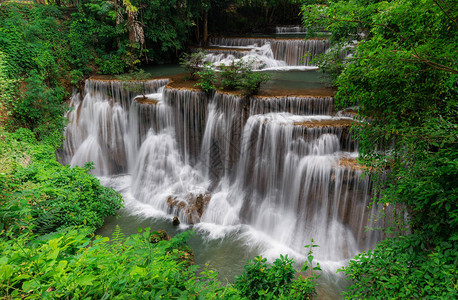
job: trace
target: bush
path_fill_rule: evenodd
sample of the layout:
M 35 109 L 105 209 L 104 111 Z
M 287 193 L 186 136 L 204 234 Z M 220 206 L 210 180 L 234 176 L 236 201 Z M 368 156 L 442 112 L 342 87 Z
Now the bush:
M 199 80 L 196 86 L 200 87 L 207 93 L 217 89 L 216 88 L 215 83 L 217 79 L 217 76 L 215 71 L 211 63 L 206 63 L 201 70 L 197 72 L 198 76 L 199 76 Z
M 294 279 L 296 273 L 293 267 L 294 261 L 286 256 L 280 255 L 280 258 L 275 260 L 273 264 L 268 264 L 266 259 L 259 256 L 245 265 L 242 275 L 236 278 L 235 287 L 239 292 L 241 296 L 250 299 L 311 299 L 316 293 L 316 279 L 320 276 L 313 272 L 321 269 L 319 264 L 313 268 L 313 248 L 318 246 L 313 244 L 313 239 L 311 244 L 304 247 L 309 249 L 307 255 L 307 259 L 301 271 L 310 270 L 311 276 L 307 278 L 299 276 Z
M 230 65 L 227 66 L 223 64 L 217 67 L 222 71 L 219 73 L 220 83 L 220 88 L 225 89 L 231 90 L 238 89 L 242 90 L 243 96 L 250 96 L 258 93 L 260 88 L 262 84 L 270 80 L 270 75 L 266 73 L 253 71 L 254 67 L 255 61 L 233 60 Z
M 341 270 L 351 278 L 353 283 L 344 294 L 346 298 L 374 299 L 458 299 L 458 287 L 457 283 L 458 275 L 458 246 L 456 241 L 443 242 L 433 249 L 425 249 L 426 241 L 416 235 L 410 235 L 392 239 L 387 239 L 374 249 L 358 254 L 354 259 L 350 261 L 349 265 Z
M 247 65 L 245 64 L 243 60 L 232 60 L 230 64 L 226 66 L 225 64 L 221 64 L 217 67 L 220 71 L 219 75 L 220 81 L 220 89 L 234 90 L 240 88 L 240 84 L 244 75 L 247 70 L 246 69 Z
M 254 61 L 234 60 L 228 65 L 223 64 L 216 66 L 209 62 L 205 63 L 196 74 L 199 75 L 199 80 L 196 86 L 201 88 L 208 93 L 211 91 L 215 90 L 218 85 L 220 89 L 233 90 L 241 90 L 244 96 L 250 96 L 258 93 L 262 84 L 270 80 L 270 75 L 262 72 L 257 72 L 253 71 L 254 67 Z M 183 58 L 183 63 L 192 64 L 190 61 L 185 61 Z M 217 68 L 221 72 L 215 72 Z M 194 76 L 192 72 L 190 76 Z
M 116 78 L 122 81 L 122 85 L 125 90 L 129 92 L 131 92 L 137 95 L 141 94 L 143 98 L 147 98 L 146 97 L 145 95 L 146 91 L 145 81 L 151 78 L 150 74 L 141 69 L 141 70 L 137 71 L 133 71 L 129 73 L 120 75 L 117 75 Z
M 293 260 L 281 255 L 279 259 L 275 260 L 274 264 L 270 265 L 266 262 L 267 260 L 261 256 L 259 256 L 245 265 L 242 275 L 236 278 L 235 286 L 242 296 L 251 299 L 256 299 L 267 294 L 277 297 L 284 294 L 289 290 L 291 282 L 294 277 L 295 271 L 293 267 Z
M 200 52 L 195 52 L 190 54 L 186 53 L 184 53 L 182 57 L 180 59 L 180 65 L 183 66 L 186 71 L 190 72 L 191 79 L 195 79 L 196 74 L 203 68 L 206 55 L 206 53 L 202 51 L 198 51 Z
M 6 139 L 0 139 L 0 145 L 2 149 L 0 153 L 0 160 L 10 167 L 4 169 L 2 175 L 2 192 L 0 196 L 0 227 L 14 236 L 24 231 L 32 231 L 45 234 L 67 226 L 79 226 L 84 225 L 94 229 L 101 226 L 105 217 L 114 214 L 122 205 L 122 199 L 120 195 L 111 189 L 101 186 L 98 179 L 87 173 L 93 168 L 89 163 L 84 168 L 76 167 L 62 166 L 55 159 L 54 149 L 51 145 L 41 144 L 37 145 L 29 130 L 22 129 L 13 134 L 6 134 Z
M 241 80 L 239 84 L 239 86 L 242 90 L 245 96 L 249 96 L 254 95 L 258 93 L 262 84 L 270 80 L 270 75 L 266 73 L 259 72 L 255 72 L 251 69 L 244 73 Z

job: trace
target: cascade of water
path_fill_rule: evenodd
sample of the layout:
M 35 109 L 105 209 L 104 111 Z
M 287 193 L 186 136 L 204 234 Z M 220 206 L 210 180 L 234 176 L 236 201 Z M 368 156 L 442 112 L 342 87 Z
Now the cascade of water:
M 235 60 L 236 61 L 240 59 L 244 61 L 253 63 L 253 67 L 256 69 L 276 69 L 286 67 L 287 65 L 284 61 L 276 59 L 272 51 L 271 47 L 272 46 L 268 43 L 260 47 L 253 46 L 251 51 L 247 52 L 243 52 L 244 55 L 236 55 L 240 57 L 240 58 L 236 58 L 236 56 L 229 54 L 227 55 L 223 53 L 217 54 L 211 53 L 207 55 L 206 60 L 218 66 L 222 64 L 229 65 Z
M 67 114 L 70 123 L 65 132 L 66 142 L 64 146 L 64 162 L 69 163 L 73 166 L 77 165 L 81 166 L 90 161 L 94 162 L 96 168 L 95 173 L 101 175 L 117 174 L 128 171 L 130 137 L 129 128 L 128 110 L 131 105 L 131 99 L 135 96 L 126 85 L 142 84 L 146 93 L 155 93 L 170 80 L 155 80 L 136 83 L 132 82 L 92 80 L 86 80 L 84 97 L 83 101 L 78 93 L 73 96 L 70 105 L 74 109 Z
M 217 46 L 240 47 L 254 46 L 261 47 L 269 44 L 272 51 L 273 57 L 276 60 L 286 62 L 287 66 L 312 65 L 312 60 L 316 55 L 324 53 L 329 49 L 329 41 L 326 39 L 315 39 L 311 40 L 297 39 L 280 39 L 242 38 L 233 38 L 222 37 L 218 38 L 213 38 L 211 41 L 213 45 Z
M 199 156 L 203 132 L 207 116 L 208 103 L 209 101 L 207 94 L 198 91 L 173 89 L 166 88 L 164 91 L 164 102 L 171 107 L 173 118 L 173 127 L 175 128 L 176 138 L 183 155 L 185 163 L 193 165 L 196 163 Z
M 307 31 L 305 27 L 301 26 L 277 26 L 276 29 L 276 34 L 291 34 L 306 33 Z
M 333 103 L 334 101 L 332 97 L 309 97 L 311 96 L 301 97 L 296 96 L 294 97 L 252 97 L 250 105 L 250 115 L 260 114 L 264 114 L 272 112 L 287 112 L 298 115 L 331 115 L 333 112 Z
M 362 170 L 341 162 L 355 157 L 357 146 L 350 133 L 352 118 L 330 116 L 333 104 L 332 97 L 287 97 L 281 98 L 257 97 L 249 99 L 216 92 L 213 97 L 198 91 L 165 87 L 167 80 L 152 81 L 144 98 L 124 90 L 121 82 L 88 80 L 86 84 L 84 100 L 76 93 L 70 102 L 74 109 L 68 115 L 70 123 L 66 130 L 65 152 L 67 161 L 75 166 L 94 160 L 99 175 L 113 175 L 129 171 L 131 175 L 131 192 L 136 200 L 155 209 L 178 216 L 182 222 L 191 223 L 203 222 L 225 226 L 244 224 L 297 251 L 313 237 L 320 245 L 319 258 L 337 260 L 348 258 L 364 248 L 372 245 L 378 238 L 377 234 L 364 232 L 364 228 L 377 208 L 367 209 L 371 195 L 371 177 L 362 178 Z
M 246 99 L 231 95 L 216 93 L 209 106 L 209 112 L 202 142 L 201 159 L 201 163 L 200 168 L 207 178 L 215 182 L 223 176 L 229 176 L 228 172 L 236 162 L 240 153 L 239 152 L 240 137 L 247 111 L 246 108 Z
M 245 56 L 250 54 L 250 53 L 254 47 L 253 48 L 244 50 L 236 50 L 229 48 L 217 48 L 205 49 L 205 51 L 209 53 L 206 57 L 205 61 L 213 63 L 218 63 L 225 60 L 232 60 L 239 59 Z
M 363 233 L 359 230 L 353 231 L 367 221 L 366 207 L 370 198 L 369 188 L 370 180 L 360 179 L 361 171 L 339 166 L 339 159 L 347 154 L 340 152 L 345 144 L 341 141 L 342 133 L 334 128 L 319 126 L 320 121 L 329 121 L 330 117 L 300 117 L 282 113 L 283 114 L 254 115 L 249 118 L 244 128 L 241 144 L 241 153 L 234 182 L 230 186 L 225 179 L 215 193 L 218 197 L 212 200 L 202 219 L 203 221 L 225 225 L 233 225 L 239 222 L 249 224 L 258 230 L 266 233 L 274 239 L 299 251 L 314 236 L 321 247 L 319 259 L 332 259 L 337 260 L 349 257 L 359 251 L 358 241 L 362 240 Z M 298 121 L 315 123 L 310 127 L 295 125 Z M 352 194 L 364 190 L 361 198 L 356 201 Z

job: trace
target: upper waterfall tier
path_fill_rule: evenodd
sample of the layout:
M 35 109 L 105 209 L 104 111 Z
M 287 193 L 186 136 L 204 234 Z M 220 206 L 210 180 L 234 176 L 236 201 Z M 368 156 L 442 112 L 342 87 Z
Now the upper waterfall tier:
M 289 66 L 296 66 L 303 65 L 312 66 L 312 60 L 316 55 L 324 53 L 329 49 L 329 41 L 326 39 L 315 39 L 311 40 L 297 39 L 287 39 L 265 38 L 241 38 L 220 37 L 216 38 L 212 38 L 211 41 L 212 45 L 216 46 L 239 47 L 246 47 L 250 46 L 261 47 L 269 43 L 273 54 L 273 56 L 276 60 L 283 61 Z
M 291 34 L 306 33 L 307 31 L 305 27 L 301 26 L 296 26 L 292 25 L 294 26 L 277 26 L 276 29 L 276 34 Z

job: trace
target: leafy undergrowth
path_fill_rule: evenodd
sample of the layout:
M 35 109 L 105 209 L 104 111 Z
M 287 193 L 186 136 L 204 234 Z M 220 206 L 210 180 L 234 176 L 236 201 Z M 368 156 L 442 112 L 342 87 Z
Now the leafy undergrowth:
M 40 234 L 46 234 L 63 227 L 83 225 L 94 229 L 101 226 L 106 216 L 113 215 L 122 205 L 122 199 L 120 195 L 111 189 L 102 186 L 98 179 L 87 173 L 92 169 L 90 164 L 83 168 L 64 166 L 58 163 L 55 157 L 53 146 L 43 143 L 38 143 L 31 131 L 26 129 L 19 129 L 13 134 L 2 132 L 0 142 L 0 159 L 2 163 L 0 169 L 0 184 L 2 188 L 0 194 L 0 229 L 13 236 L 28 230 Z
M 2 253 L 0 260 L 0 283 L 3 296 L 15 298 L 38 299 L 148 299 L 159 299 L 230 298 L 236 295 L 235 289 L 223 287 L 216 279 L 216 273 L 206 270 L 196 277 L 197 266 L 191 265 L 187 258 L 186 251 L 181 248 L 190 232 L 186 232 L 168 241 L 164 241 L 154 244 L 150 242 L 151 231 L 147 230 L 124 239 L 118 227 L 111 239 L 99 237 L 93 239 L 89 238 L 87 229 L 68 228 L 59 232 L 40 237 L 32 235 L 22 236 L 15 240 L 1 240 L 0 245 Z
M 414 235 L 410 235 L 392 239 L 387 239 L 372 250 L 358 254 L 343 271 L 352 279 L 353 283 L 345 293 L 346 298 L 355 299 L 458 299 L 458 249 L 456 241 L 442 242 L 433 249 L 426 249 L 421 237 Z

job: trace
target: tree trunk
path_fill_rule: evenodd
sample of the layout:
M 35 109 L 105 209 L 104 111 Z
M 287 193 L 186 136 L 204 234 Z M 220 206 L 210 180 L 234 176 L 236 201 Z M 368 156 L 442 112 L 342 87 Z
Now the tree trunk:
M 199 18 L 196 18 L 196 35 L 197 41 L 199 44 L 201 40 L 200 37 L 200 25 Z
M 204 16 L 204 26 L 203 31 L 203 46 L 206 47 L 208 46 L 208 11 L 205 11 Z

